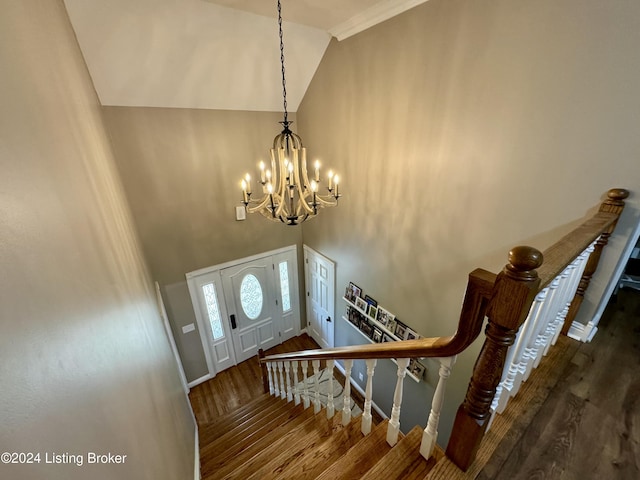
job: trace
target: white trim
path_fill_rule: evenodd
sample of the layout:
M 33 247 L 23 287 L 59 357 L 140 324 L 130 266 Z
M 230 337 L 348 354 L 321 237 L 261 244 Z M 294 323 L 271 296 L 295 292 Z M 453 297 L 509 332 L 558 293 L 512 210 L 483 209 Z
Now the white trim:
M 366 399 L 366 394 L 364 390 L 354 381 L 353 377 L 351 377 L 350 382 L 352 387 L 359 392 L 362 397 Z M 379 408 L 372 398 L 372 407 L 384 420 L 389 418 L 384 411 Z M 341 364 L 336 361 L 335 366 L 345 376 L 345 371 Z
M 586 325 L 580 323 L 574 320 L 567 334 L 571 338 L 583 342 L 590 342 L 595 335 L 598 329 L 597 324 L 601 318 L 598 315 L 597 319 L 595 318 Z
M 298 335 L 307 334 L 308 334 L 307 328 L 306 327 L 300 330 L 300 334 Z
M 630 258 L 637 244 L 640 234 L 640 222 L 638 222 L 628 239 L 627 244 L 624 249 L 610 279 L 608 284 L 605 289 L 591 321 L 589 323 L 596 327 L 598 324 L 611 297 L 618 287 L 621 278 L 629 258 Z M 592 338 L 595 332 L 590 336 L 588 341 Z
M 345 39 L 404 12 L 429 0 L 382 0 L 371 7 L 361 12 L 344 22 L 329 29 L 329 33 L 335 37 L 340 41 Z
M 199 443 L 199 432 L 198 427 L 196 422 L 195 429 L 195 441 L 194 464 L 194 480 L 201 480 L 200 464 Z
M 189 383 L 187 387 L 192 388 L 213 378 L 210 374 L 207 374 Z
M 270 251 L 257 254 L 239 259 L 234 260 L 186 273 L 185 275 L 187 279 L 202 275 L 211 273 L 216 271 L 250 262 L 286 252 L 293 251 L 297 253 L 297 246 L 294 245 L 289 246 Z
M 155 281 L 156 298 L 158 306 L 169 342 L 176 361 L 177 366 L 182 385 L 186 395 L 189 393 L 189 388 L 181 360 L 170 325 L 168 317 L 162 296 L 159 283 Z

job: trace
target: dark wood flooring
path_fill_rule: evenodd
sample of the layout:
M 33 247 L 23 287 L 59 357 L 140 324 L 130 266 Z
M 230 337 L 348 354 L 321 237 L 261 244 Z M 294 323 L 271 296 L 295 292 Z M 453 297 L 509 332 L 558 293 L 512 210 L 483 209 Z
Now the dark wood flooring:
M 501 465 L 491 461 L 477 479 L 513 480 L 518 479 L 589 480 L 593 479 L 638 480 L 640 476 L 640 291 L 622 289 L 608 306 L 599 325 L 599 331 L 591 343 L 581 344 L 532 421 Z

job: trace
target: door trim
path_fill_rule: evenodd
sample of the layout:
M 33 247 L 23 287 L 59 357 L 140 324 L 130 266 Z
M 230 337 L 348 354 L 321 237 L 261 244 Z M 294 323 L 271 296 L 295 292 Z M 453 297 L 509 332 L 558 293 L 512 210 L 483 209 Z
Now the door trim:
M 202 345 L 207 366 L 209 379 L 215 377 L 218 372 L 215 367 L 215 363 L 211 356 L 209 341 L 207 335 L 206 319 L 204 319 L 200 310 L 197 306 L 197 290 L 196 279 L 203 275 L 212 274 L 216 273 L 220 280 L 220 285 L 222 288 L 222 280 L 221 273 L 224 269 L 240 265 L 267 257 L 274 257 L 279 254 L 293 252 L 293 257 L 296 264 L 295 281 L 297 282 L 297 269 L 299 269 L 296 244 L 285 247 L 226 262 L 216 265 L 196 270 L 185 274 L 196 319 L 196 324 Z M 229 325 L 229 317 L 227 311 L 226 300 L 223 294 L 218 296 L 218 300 L 221 316 L 226 325 Z M 298 317 L 300 320 L 300 313 L 299 296 L 294 299 Z M 299 321 L 296 330 L 298 336 L 300 331 L 300 323 Z M 234 364 L 237 365 L 234 352 Z M 298 285 L 296 282 L 295 287 L 298 291 Z

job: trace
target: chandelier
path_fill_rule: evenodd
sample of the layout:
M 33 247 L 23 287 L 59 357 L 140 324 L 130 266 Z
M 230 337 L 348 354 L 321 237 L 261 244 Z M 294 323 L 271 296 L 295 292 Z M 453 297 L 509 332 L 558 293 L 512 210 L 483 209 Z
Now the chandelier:
M 251 176 L 247 173 L 241 183 L 244 207 L 248 213 L 260 213 L 267 218 L 290 225 L 297 225 L 317 215 L 320 208 L 325 207 L 336 206 L 339 198 L 339 176 L 329 171 L 327 178 L 326 195 L 319 194 L 321 184 L 320 163 L 317 159 L 314 163 L 314 171 L 311 180 L 307 171 L 306 149 L 298 135 L 291 131 L 290 126 L 293 122 L 288 120 L 281 7 L 280 0 L 277 1 L 280 48 L 280 55 L 282 79 L 284 115 L 282 132 L 275 137 L 270 153 L 270 164 L 266 165 L 262 160 L 259 164 L 259 185 L 262 189 L 262 199 L 252 199 Z

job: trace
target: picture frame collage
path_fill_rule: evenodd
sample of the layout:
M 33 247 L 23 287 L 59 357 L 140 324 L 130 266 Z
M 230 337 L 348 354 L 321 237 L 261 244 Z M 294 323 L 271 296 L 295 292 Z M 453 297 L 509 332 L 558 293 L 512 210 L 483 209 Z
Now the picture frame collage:
M 404 323 L 397 319 L 395 315 L 379 305 L 375 299 L 368 295 L 363 295 L 363 290 L 351 281 L 345 290 L 345 299 L 348 303 L 346 319 L 362 332 L 366 336 L 376 343 L 382 343 L 392 341 L 420 339 L 420 335 Z M 411 359 L 408 368 L 410 373 L 420 379 L 424 377 L 425 367 L 416 359 Z

